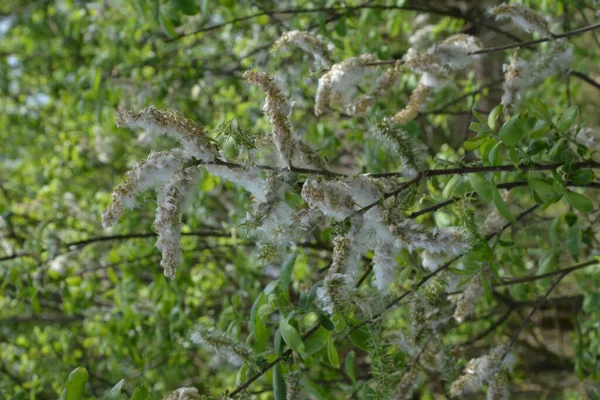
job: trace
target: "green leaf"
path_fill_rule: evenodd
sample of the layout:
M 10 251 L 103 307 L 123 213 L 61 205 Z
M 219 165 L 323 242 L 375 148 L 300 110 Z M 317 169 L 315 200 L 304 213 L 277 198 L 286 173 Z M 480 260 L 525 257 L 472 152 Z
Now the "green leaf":
M 479 112 L 473 109 L 472 112 L 472 113 L 481 124 L 487 128 L 487 122 Z
M 301 337 L 297 330 L 282 316 L 280 319 L 280 327 L 281 335 L 288 346 L 293 350 L 299 353 L 305 352 L 305 347 Z
M 319 315 L 319 320 L 322 327 L 329 331 L 333 331 L 335 328 L 335 326 L 328 316 L 322 313 L 320 314 Z
M 327 352 L 329 361 L 334 367 L 339 369 L 340 367 L 340 360 L 339 355 L 334 343 L 333 336 L 330 336 L 327 343 Z
M 443 198 L 448 199 L 452 197 L 457 186 L 462 180 L 462 176 L 458 175 L 454 175 L 448 182 L 445 186 L 442 193 Z
M 173 24 L 171 20 L 163 13 L 160 13 L 160 20 L 161 26 L 168 37 L 168 38 L 173 39 L 178 37 Z
M 468 178 L 473 188 L 484 200 L 488 201 L 492 201 L 494 196 L 494 191 L 495 187 L 494 183 L 487 180 L 482 175 L 478 174 L 469 174 Z
M 301 380 L 301 384 L 303 388 L 318 400 L 328 400 L 331 398 L 326 390 L 321 386 L 312 381 L 307 378 L 303 377 Z
M 555 191 L 553 185 L 549 183 L 544 180 L 536 178 L 532 178 L 528 180 L 529 187 L 540 194 L 545 196 L 550 195 L 555 193 Z
M 148 400 L 150 397 L 151 392 L 149 388 L 144 384 L 142 384 L 134 389 L 133 394 L 132 392 L 131 400 Z
M 594 208 L 593 202 L 585 196 L 576 192 L 569 191 L 567 190 L 565 194 L 565 198 L 568 204 L 569 204 L 574 208 L 579 211 L 583 213 L 587 213 L 591 212 Z
M 540 153 L 548 149 L 549 147 L 548 143 L 546 141 L 540 140 L 535 140 L 530 143 L 530 144 L 526 152 L 530 156 L 532 156 Z
M 120 398 L 122 387 L 125 381 L 126 380 L 122 379 L 104 396 L 104 400 L 119 400 Z
M 175 5 L 183 14 L 188 15 L 194 15 L 198 13 L 199 9 L 198 5 L 196 0 L 173 0 Z
M 538 98 L 536 98 L 533 103 L 533 107 L 531 107 L 533 113 L 551 125 L 555 125 L 554 124 L 552 120 L 552 117 L 546 105 Z
M 491 306 L 493 302 L 493 294 L 492 292 L 490 283 L 486 274 L 482 272 L 481 276 L 481 280 L 485 295 L 488 306 L 492 307 Z
M 330 337 L 331 333 L 325 329 L 319 326 L 319 329 L 312 335 L 308 337 L 304 343 L 305 345 L 305 350 L 307 354 L 311 355 L 318 352 L 326 346 L 329 337 Z
M 463 143 L 464 147 L 467 151 L 471 151 L 476 149 L 482 145 L 482 144 L 488 140 L 489 140 L 488 136 L 479 136 L 481 137 L 476 137 L 468 140 Z
M 593 181 L 595 178 L 593 171 L 589 169 L 578 169 L 571 174 L 571 177 L 570 182 L 575 185 L 584 185 L 589 183 Z
M 368 351 L 370 347 L 369 342 L 370 337 L 368 333 L 361 329 L 358 329 L 351 333 L 350 337 L 352 341 L 355 345 L 363 350 Z
M 496 207 L 502 216 L 514 225 L 518 225 L 518 221 L 517 221 L 504 201 L 499 191 L 495 185 L 492 185 L 493 191 L 493 200 Z
M 499 132 L 499 136 L 503 143 L 507 146 L 511 147 L 517 145 L 524 135 L 524 125 L 523 121 L 520 117 L 520 115 L 515 115 L 500 128 Z
M 293 269 L 298 253 L 294 252 L 287 257 L 284 262 L 281 268 L 280 277 L 280 287 L 283 294 L 289 302 L 290 297 L 289 292 L 289 288 L 293 271 Z
M 273 368 L 273 395 L 275 400 L 286 400 L 287 396 L 286 391 L 286 383 L 281 371 L 282 366 L 280 364 L 276 364 Z
M 501 114 L 502 114 L 504 107 L 501 103 L 493 109 L 488 116 L 488 123 L 489 127 L 493 130 L 495 130 L 495 126 L 498 119 Z
M 579 111 L 578 107 L 574 105 L 568 108 L 563 112 L 559 121 L 557 125 L 560 132 L 564 133 L 571 127 L 579 115 Z
M 354 351 L 350 351 L 346 356 L 344 364 L 347 375 L 350 377 L 353 383 L 356 383 L 355 366 L 354 362 L 355 358 L 355 353 Z
M 281 329 L 278 329 L 275 334 L 274 339 L 274 347 L 275 353 L 280 356 L 283 352 L 283 339 L 281 333 Z
M 89 375 L 86 369 L 82 367 L 78 367 L 70 373 L 65 385 L 65 390 L 63 393 L 63 398 L 66 400 L 78 400 L 82 398 Z
M 567 235 L 566 246 L 570 254 L 576 259 L 577 259 L 580 253 L 582 241 L 580 225 L 578 223 L 568 228 Z

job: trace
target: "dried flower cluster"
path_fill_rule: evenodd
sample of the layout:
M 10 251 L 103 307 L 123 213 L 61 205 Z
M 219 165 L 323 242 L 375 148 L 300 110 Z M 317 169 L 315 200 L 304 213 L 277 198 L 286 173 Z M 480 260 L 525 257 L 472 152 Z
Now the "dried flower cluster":
M 377 60 L 372 54 L 366 54 L 358 57 L 353 57 L 333 65 L 329 71 L 322 76 L 319 80 L 315 101 L 315 115 L 319 116 L 325 113 L 329 107 L 334 107 L 338 105 L 347 107 L 351 102 L 357 91 L 357 86 L 372 69 L 368 64 Z
M 288 116 L 290 109 L 281 91 L 274 82 L 274 77 L 265 73 L 253 71 L 246 71 L 243 76 L 247 81 L 259 87 L 267 95 L 263 110 L 269 117 L 272 128 L 272 139 L 277 149 L 282 160 L 288 168 L 290 167 L 292 159 L 292 153 L 294 149 L 294 145 L 289 123 Z
M 214 160 L 217 150 L 217 148 L 208 136 L 207 132 L 191 120 L 185 117 L 179 112 L 171 110 L 158 110 L 156 107 L 152 106 L 137 112 L 130 110 L 119 110 L 117 118 L 117 125 L 123 127 L 144 129 L 151 133 L 162 134 L 166 135 L 180 142 L 183 146 L 185 151 L 197 159 L 209 162 Z
M 452 383 L 450 390 L 450 394 L 454 397 L 462 396 L 480 391 L 492 378 L 496 372 L 500 369 L 502 361 L 501 358 L 505 351 L 505 347 L 501 345 L 491 350 L 489 354 L 470 360 L 460 377 Z
M 316 65 L 326 69 L 330 67 L 331 63 L 328 46 L 326 44 L 321 38 L 309 32 L 295 30 L 284 33 L 275 43 L 272 49 L 275 51 L 284 46 L 294 45 L 315 57 L 315 63 Z
M 478 300 L 483 291 L 480 274 L 470 280 L 457 304 L 455 312 L 454 317 L 458 323 L 462 323 L 466 318 L 473 314 Z
M 496 19 L 509 19 L 523 30 L 530 33 L 533 32 L 537 32 L 543 35 L 551 35 L 546 18 L 522 4 L 516 3 L 514 4 L 501 4 L 489 10 L 489 14 L 496 17 Z
M 431 90 L 436 90 L 442 87 L 453 72 L 461 70 L 468 66 L 479 56 L 471 54 L 481 48 L 479 41 L 474 37 L 463 34 L 457 34 L 446 39 L 441 44 L 435 45 L 423 52 L 419 52 L 414 48 L 409 48 L 405 59 L 407 67 L 413 71 L 422 73 L 421 80 L 411 95 L 410 99 L 405 108 L 394 115 L 393 120 L 400 124 L 405 124 L 416 117 L 421 107 L 425 102 Z
M 530 61 L 526 61 L 515 54 L 511 56 L 510 63 L 503 65 L 505 80 L 503 85 L 504 93 L 502 100 L 503 105 L 512 107 L 519 101 L 523 92 L 528 88 L 541 83 L 548 77 L 565 72 L 569 69 L 573 56 L 573 51 L 571 45 L 565 40 L 555 40 L 549 47 L 547 51 L 540 56 Z
M 202 327 L 197 327 L 190 337 L 191 340 L 194 344 L 207 346 L 213 349 L 218 354 L 226 358 L 228 362 L 234 365 L 241 365 L 242 362 L 253 363 L 253 355 L 252 350 L 243 344 L 236 341 L 229 337 L 226 333 L 214 328 L 207 329 Z
M 163 400 L 199 400 L 201 399 L 197 389 L 193 387 L 183 387 L 176 390 L 170 394 L 164 397 L 163 396 Z

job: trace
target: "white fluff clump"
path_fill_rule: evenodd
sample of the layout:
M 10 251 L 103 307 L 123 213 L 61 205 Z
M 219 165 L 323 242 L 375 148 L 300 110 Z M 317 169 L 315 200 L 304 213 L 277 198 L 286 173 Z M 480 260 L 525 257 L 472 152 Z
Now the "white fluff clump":
M 146 130 L 151 133 L 163 134 L 173 138 L 178 141 L 184 146 L 184 150 L 192 156 L 200 160 L 208 162 L 214 161 L 217 151 L 217 147 L 208 136 L 206 130 L 176 111 L 170 110 L 158 110 L 156 107 L 152 106 L 137 112 L 130 110 L 122 110 L 118 112 L 117 119 L 117 125 L 132 128 L 141 128 Z
M 284 46 L 294 45 L 312 55 L 315 59 L 316 65 L 326 69 L 331 65 L 331 61 L 327 44 L 319 37 L 309 32 L 294 30 L 285 33 L 274 43 L 273 50 L 275 51 Z
M 197 389 L 193 387 L 183 387 L 176 390 L 163 398 L 163 400 L 201 400 L 199 393 Z
M 122 214 L 125 209 L 133 209 L 137 204 L 135 199 L 136 195 L 150 188 L 156 188 L 166 183 L 173 175 L 176 169 L 178 168 L 187 160 L 188 156 L 181 149 L 175 149 L 170 151 L 156 152 L 150 154 L 148 158 L 137 162 L 131 170 L 126 173 L 126 181 L 115 188 L 112 195 L 112 204 L 103 212 L 102 219 L 103 226 L 106 228 L 113 226 Z
M 450 393 L 452 397 L 457 397 L 480 391 L 486 383 L 488 383 L 492 377 L 499 369 L 502 361 L 501 358 L 506 347 L 502 345 L 495 348 L 487 355 L 470 360 L 462 374 L 457 380 L 453 382 L 450 389 Z
M 425 49 L 431 46 L 433 42 L 433 39 L 432 35 L 435 29 L 435 25 L 426 25 L 411 33 L 408 39 L 409 43 L 413 49 L 420 50 Z
M 479 298 L 483 291 L 483 289 L 480 275 L 473 277 L 466 287 L 461 298 L 458 301 L 454 315 L 455 320 L 459 323 L 462 323 L 468 317 L 473 314 Z
M 423 74 L 420 83 L 424 86 L 437 89 L 441 88 L 445 83 L 448 78 L 450 73 L 464 69 L 479 57 L 471 53 L 481 49 L 480 41 L 475 37 L 464 34 L 457 34 L 446 39 L 441 44 L 435 45 L 423 52 L 419 52 L 413 48 L 409 49 L 405 57 L 406 65 L 412 70 Z
M 323 310 L 330 314 L 338 313 L 343 311 L 352 291 L 352 288 L 345 272 L 348 263 L 353 261 L 352 240 L 346 236 L 339 236 L 333 239 L 333 259 L 326 278 L 324 280 L 324 286 L 318 289 L 317 293 L 319 301 Z
M 545 17 L 525 6 L 522 4 L 517 3 L 513 4 L 501 4 L 489 10 L 489 14 L 496 17 L 496 19 L 509 19 L 525 31 L 529 33 L 536 32 L 540 33 L 542 35 L 551 35 L 548 26 L 548 22 Z
M 333 65 L 330 70 L 319 79 L 317 91 L 315 99 L 315 115 L 319 116 L 325 113 L 329 107 L 333 107 L 337 105 L 345 106 L 351 103 L 351 100 L 357 92 L 357 86 L 371 70 L 367 64 L 375 61 L 376 59 L 372 54 L 366 54 L 358 57 L 353 57 Z
M 261 175 L 261 170 L 257 168 L 239 169 L 231 168 L 227 166 L 217 165 L 205 165 L 204 168 L 210 173 L 235 184 L 242 187 L 252 195 L 257 201 L 261 202 L 265 200 L 265 194 L 267 182 Z
M 179 215 L 181 206 L 184 201 L 193 180 L 198 171 L 181 169 L 175 174 L 169 183 L 162 188 L 157 198 L 157 206 L 154 225 L 158 235 L 158 239 L 156 245 L 162 255 L 161 265 L 165 276 L 173 278 L 180 261 L 181 256 L 180 251 L 180 236 Z
M 565 72 L 569 69 L 573 56 L 572 47 L 565 39 L 554 41 L 549 47 L 548 51 L 528 62 L 515 55 L 511 57 L 510 64 L 504 64 L 503 69 L 505 77 L 504 87 L 504 94 L 502 98 L 502 104 L 506 106 L 512 106 L 520 99 L 521 95 L 527 88 L 540 84 L 547 78 L 553 75 Z
M 420 53 L 413 46 L 408 50 L 405 57 L 405 64 L 411 70 L 422 74 L 419 83 L 413 92 L 406 106 L 392 117 L 393 121 L 403 125 L 415 118 L 431 91 L 441 89 L 445 84 L 451 73 L 466 68 L 479 56 L 471 54 L 481 48 L 479 40 L 475 37 L 464 34 L 457 34 L 446 39 L 441 44 L 435 45 Z
M 272 128 L 272 139 L 282 160 L 287 167 L 291 166 L 294 147 L 294 141 L 291 134 L 291 130 L 288 118 L 290 110 L 289 106 L 281 91 L 274 82 L 274 77 L 265 73 L 250 70 L 245 72 L 243 76 L 248 82 L 257 86 L 266 94 L 266 99 L 263 108 L 264 113 L 269 117 L 269 121 Z
M 348 104 L 345 108 L 345 113 L 349 115 L 357 115 L 366 112 L 369 107 L 374 104 L 375 100 L 381 97 L 393 87 L 397 82 L 399 78 L 399 73 L 400 61 L 395 66 L 386 70 L 383 74 L 379 76 L 372 89 L 367 93 L 360 97 L 358 101 L 352 104 Z
M 579 143 L 584 145 L 590 149 L 596 151 L 600 151 L 600 135 L 593 129 L 588 127 L 584 127 L 579 131 L 575 137 L 575 141 Z
M 211 348 L 218 354 L 226 358 L 228 362 L 238 367 L 243 362 L 252 362 L 253 354 L 251 349 L 243 344 L 236 341 L 229 337 L 226 333 L 215 328 L 211 328 L 207 329 L 202 327 L 197 327 L 190 337 L 191 341 L 195 344 L 200 345 L 207 346 Z
M 512 105 L 519 101 L 521 96 L 521 92 L 527 87 L 527 80 L 528 66 L 526 62 L 516 54 L 511 56 L 509 64 L 503 64 L 504 79 L 505 79 L 503 86 L 504 92 L 501 103 L 506 106 Z
M 415 249 L 423 249 L 432 253 L 457 255 L 467 250 L 470 246 L 468 237 L 465 231 L 457 227 L 436 227 L 431 230 L 427 230 L 424 226 L 419 225 L 411 220 L 406 220 L 399 223 L 390 225 L 388 230 L 398 239 L 398 246 L 404 247 L 411 251 Z
M 353 213 L 355 203 L 352 197 L 348 192 L 347 185 L 340 181 L 325 181 L 318 179 L 307 179 L 304 184 L 301 193 L 303 198 L 311 208 L 317 208 L 327 216 L 333 218 L 338 221 L 342 221 Z
M 443 265 L 447 257 L 446 255 L 442 254 L 434 253 L 424 250 L 421 254 L 422 266 L 429 271 L 432 272 L 436 271 L 439 266 Z
M 399 249 L 392 243 L 379 239 L 374 250 L 373 262 L 374 280 L 373 284 L 380 292 L 387 293 L 389 290 L 389 286 L 392 281 L 397 268 L 397 263 L 396 258 Z

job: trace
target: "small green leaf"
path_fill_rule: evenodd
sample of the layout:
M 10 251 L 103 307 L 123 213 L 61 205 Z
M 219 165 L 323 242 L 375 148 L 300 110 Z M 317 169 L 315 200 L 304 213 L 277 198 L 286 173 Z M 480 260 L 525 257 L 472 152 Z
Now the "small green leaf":
M 363 350 L 368 351 L 370 347 L 369 342 L 370 337 L 368 333 L 361 329 L 358 329 L 353 332 L 350 335 L 351 340 L 355 345 Z
M 173 39 L 178 37 L 173 24 L 171 20 L 163 13 L 160 13 L 160 22 L 164 32 L 165 32 L 170 39 Z
M 501 215 L 514 225 L 518 225 L 518 221 L 517 221 L 504 201 L 499 191 L 495 185 L 492 185 L 493 191 L 493 197 L 494 203 Z
M 148 400 L 150 397 L 151 392 L 149 388 L 146 385 L 142 384 L 134 389 L 130 400 Z
M 336 368 L 340 369 L 340 360 L 339 355 L 334 343 L 333 338 L 334 337 L 330 336 L 327 343 L 327 350 L 329 362 Z
M 119 400 L 120 398 L 122 387 L 125 381 L 126 380 L 122 379 L 104 396 L 104 400 Z
M 554 125 L 552 119 L 552 117 L 546 105 L 538 98 L 536 98 L 533 105 L 532 109 L 533 113 L 548 123 L 552 125 Z
M 478 174 L 469 174 L 468 177 L 472 187 L 484 200 L 488 201 L 492 201 L 493 199 L 495 184 L 485 179 L 482 175 Z
M 459 175 L 454 175 L 448 182 L 445 186 L 443 191 L 442 194 L 443 198 L 448 199 L 452 197 L 457 186 L 461 181 L 462 179 L 463 178 Z
M 593 181 L 595 178 L 593 171 L 589 169 L 578 169 L 571 174 L 571 177 L 570 182 L 575 185 L 584 185 Z
M 500 151 L 502 143 L 503 142 L 498 142 L 491 150 L 489 154 L 489 161 L 490 165 L 499 165 L 500 163 Z
M 66 283 L 70 286 L 79 286 L 82 282 L 82 277 L 80 276 L 70 276 L 65 279 Z
M 354 362 L 355 358 L 355 353 L 354 351 L 350 351 L 346 356 L 344 364 L 347 375 L 350 377 L 353 383 L 356 383 L 355 366 Z
M 280 287 L 283 294 L 285 298 L 289 300 L 289 288 L 293 271 L 293 269 L 298 253 L 294 252 L 287 257 L 284 262 L 281 268 L 280 277 Z
M 538 154 L 548 149 L 549 147 L 548 143 L 546 141 L 540 140 L 535 140 L 530 143 L 530 144 L 527 150 L 527 155 L 532 156 Z
M 118 277 L 115 271 L 112 267 L 108 267 L 107 270 L 107 275 L 109 279 L 113 284 L 117 284 L 119 281 Z
M 293 350 L 299 353 L 305 352 L 305 347 L 301 337 L 297 330 L 283 317 L 281 317 L 280 322 L 280 327 L 281 335 L 288 346 Z
M 283 351 L 283 340 L 281 332 L 281 329 L 278 329 L 275 334 L 274 339 L 274 348 L 275 352 L 277 355 L 281 355 Z
M 281 371 L 282 366 L 280 364 L 276 364 L 273 368 L 273 395 L 275 400 L 286 400 L 287 396 L 286 391 L 286 383 Z
M 565 110 L 562 114 L 560 119 L 557 125 L 560 132 L 564 133 L 571 127 L 579 115 L 579 110 L 577 106 L 571 106 Z
M 488 306 L 492 307 L 491 306 L 493 302 L 493 294 L 492 292 L 490 283 L 486 274 L 482 272 L 481 276 L 481 280 L 485 295 Z
M 479 136 L 481 137 L 476 137 L 468 140 L 463 143 L 464 147 L 467 151 L 471 151 L 476 149 L 481 146 L 484 142 L 488 140 L 488 136 Z
M 488 123 L 489 127 L 493 130 L 495 130 L 495 126 L 497 121 L 499 117 L 502 113 L 504 108 L 502 104 L 500 104 L 493 109 L 488 116 Z
M 472 112 L 472 113 L 481 124 L 487 128 L 487 122 L 479 112 L 473 109 Z
M 577 259 L 580 253 L 582 241 L 580 225 L 578 223 L 568 228 L 567 235 L 566 246 L 572 256 Z
M 301 384 L 303 388 L 318 400 L 330 400 L 330 394 L 322 386 L 317 384 L 311 380 L 307 378 L 303 377 L 301 380 Z
M 335 325 L 333 323 L 329 318 L 327 315 L 321 313 L 320 315 L 319 313 L 319 320 L 322 327 L 329 331 L 333 331 L 335 329 Z
M 553 185 L 549 183 L 544 180 L 536 178 L 532 178 L 528 180 L 529 187 L 533 190 L 544 196 L 554 194 L 555 192 Z
M 522 119 L 520 119 L 520 115 L 515 115 L 500 128 L 499 132 L 499 136 L 503 143 L 507 146 L 511 147 L 517 145 L 524 135 L 524 125 Z
M 566 201 L 574 208 L 583 213 L 587 213 L 591 212 L 594 208 L 593 202 L 585 196 L 576 192 L 566 191 L 565 196 Z
M 82 398 L 89 375 L 86 369 L 82 367 L 78 367 L 70 373 L 65 385 L 65 390 L 63 393 L 63 398 L 66 400 L 78 400 Z
M 325 347 L 327 343 L 328 339 L 330 335 L 330 332 L 320 326 L 319 329 L 312 335 L 308 337 L 304 343 L 305 345 L 306 353 L 310 355 L 316 353 Z

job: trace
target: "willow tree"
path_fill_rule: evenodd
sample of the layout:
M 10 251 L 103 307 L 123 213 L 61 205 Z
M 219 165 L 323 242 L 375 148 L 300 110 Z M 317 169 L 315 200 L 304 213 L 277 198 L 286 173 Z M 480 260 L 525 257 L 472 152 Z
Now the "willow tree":
M 597 154 L 600 149 L 597 127 L 598 22 L 592 4 L 562 1 L 521 4 L 384 3 L 241 5 L 222 1 L 218 7 L 195 1 L 138 1 L 131 5 L 109 0 L 81 5 L 63 1 L 4 6 L 1 116 L 6 152 L 2 185 L 2 334 L 0 388 L 10 395 L 35 398 L 186 399 L 212 398 L 339 399 L 517 398 L 551 392 L 566 398 L 596 398 L 599 328 L 597 264 L 599 260 Z

